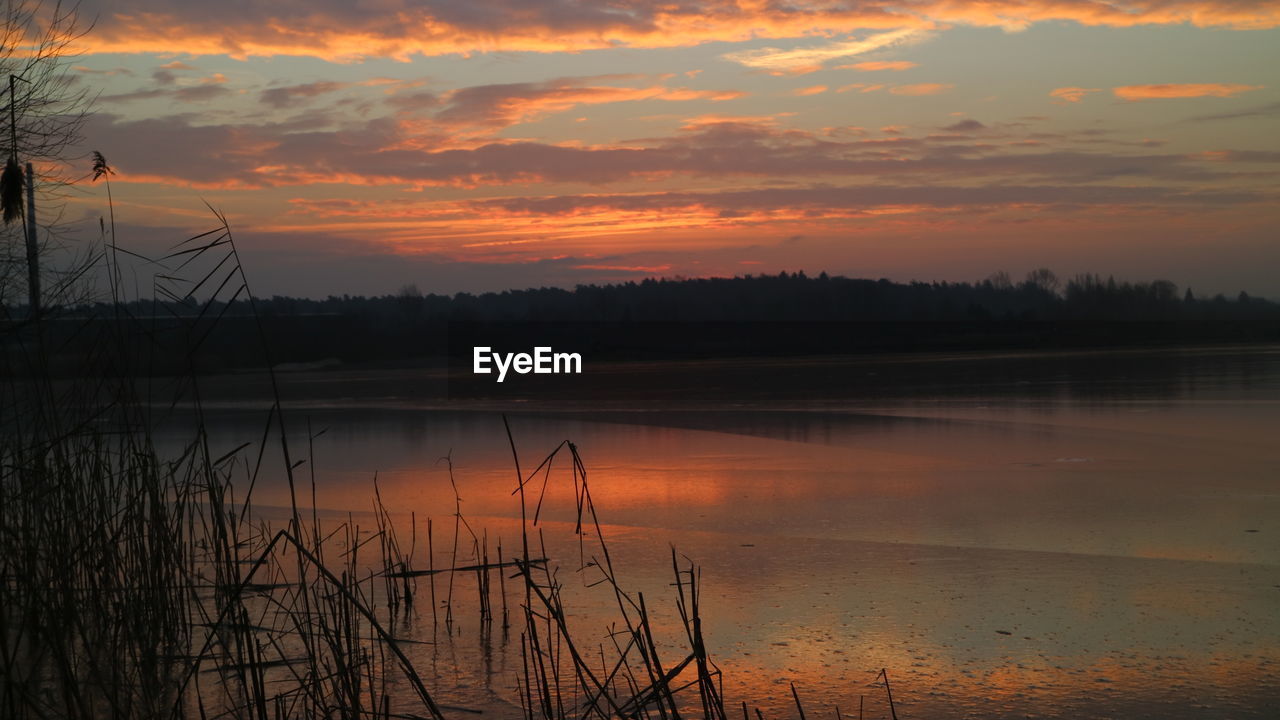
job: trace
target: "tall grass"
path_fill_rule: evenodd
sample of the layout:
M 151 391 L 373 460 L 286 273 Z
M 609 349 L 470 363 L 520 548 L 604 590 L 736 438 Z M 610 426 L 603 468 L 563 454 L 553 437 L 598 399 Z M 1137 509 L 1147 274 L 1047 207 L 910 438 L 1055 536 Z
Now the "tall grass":
M 156 307 L 172 316 L 165 319 L 131 317 L 120 300 L 116 246 L 103 255 L 112 284 L 114 317 L 87 320 L 76 341 L 88 343 L 90 362 L 70 379 L 55 377 L 49 370 L 47 340 L 40 321 L 5 330 L 4 425 L 0 434 L 0 714 L 7 718 L 314 717 L 387 717 L 391 710 L 390 677 L 402 676 L 414 692 L 400 704 L 436 719 L 442 715 L 398 644 L 373 609 L 372 576 L 364 573 L 357 528 L 348 523 L 332 530 L 303 521 L 295 493 L 288 527 L 276 531 L 259 522 L 251 504 L 268 442 L 280 442 L 292 492 L 300 463 L 290 459 L 285 422 L 277 392 L 255 458 L 246 445 L 221 454 L 212 449 L 203 413 L 196 357 L 230 300 L 249 293 L 231 231 L 223 220 L 219 228 L 180 243 L 154 263 Z M 185 347 L 191 371 L 163 395 L 145 369 L 154 351 L 174 341 Z M 195 407 L 189 443 L 173 458 L 164 458 L 153 444 L 155 423 L 176 421 L 168 411 L 181 402 Z M 389 525 L 379 529 L 383 564 L 405 563 Z M 338 543 L 349 550 L 330 558 Z

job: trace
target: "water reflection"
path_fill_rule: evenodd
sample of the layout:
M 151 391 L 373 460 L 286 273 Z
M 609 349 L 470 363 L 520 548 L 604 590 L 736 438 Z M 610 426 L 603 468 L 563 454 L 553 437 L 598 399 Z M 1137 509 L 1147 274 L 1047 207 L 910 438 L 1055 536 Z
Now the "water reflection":
M 849 714 L 863 697 L 868 718 L 884 715 L 883 689 L 870 685 L 880 667 L 889 668 L 902 715 L 962 717 L 1272 717 L 1280 699 L 1280 451 L 1271 439 L 1280 419 L 1277 356 L 1264 352 L 1167 358 L 994 360 L 996 369 L 942 366 L 906 368 L 877 394 L 835 396 L 816 407 L 810 397 L 716 410 L 704 398 L 681 409 L 537 407 L 510 417 L 526 468 L 566 437 L 575 440 L 587 464 L 593 494 L 624 579 L 654 598 L 669 596 L 670 543 L 704 567 L 706 632 L 726 674 L 729 701 L 749 699 L 775 715 L 788 713 L 788 682 L 796 681 L 808 701 Z M 318 505 L 343 512 L 367 509 L 374 472 L 386 504 L 419 520 L 448 518 L 455 501 L 441 457 L 451 457 L 465 513 L 494 538 L 518 536 L 515 477 L 500 416 L 486 409 L 422 410 L 410 402 L 338 402 L 330 396 L 292 413 L 293 425 L 326 431 L 314 441 Z M 445 641 L 419 616 L 412 631 L 440 642 L 414 651 L 457 702 L 511 708 L 511 646 L 468 629 Z M 547 484 L 543 515 L 550 550 L 571 580 L 578 565 L 572 484 L 561 467 Z M 235 408 L 210 414 L 212 441 L 223 448 L 258 439 L 264 414 Z M 604 631 L 610 606 L 581 587 L 570 592 L 581 632 Z M 254 490 L 259 505 L 285 504 L 288 492 L 278 473 Z

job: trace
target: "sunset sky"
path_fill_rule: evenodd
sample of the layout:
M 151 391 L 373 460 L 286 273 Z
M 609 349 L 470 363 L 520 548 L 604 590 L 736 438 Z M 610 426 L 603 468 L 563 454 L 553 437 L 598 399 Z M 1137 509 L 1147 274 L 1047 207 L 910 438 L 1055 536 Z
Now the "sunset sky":
M 999 269 L 1016 276 L 1044 265 L 1064 276 L 1094 271 L 1137 280 L 1163 277 L 1201 293 L 1240 291 L 1280 298 L 1280 3 L 1239 0 L 750 1 L 548 0 L 284 0 L 273 2 L 86 0 L 81 19 L 97 19 L 73 65 L 78 83 L 101 94 L 83 135 L 117 170 L 113 185 L 121 244 L 148 248 L 212 226 L 205 201 L 228 214 L 258 295 L 386 294 L 414 282 L 425 292 L 455 292 L 677 276 L 734 275 L 796 270 L 904 280 L 978 280 Z M 70 200 L 68 216 L 96 229 L 106 193 L 99 185 Z

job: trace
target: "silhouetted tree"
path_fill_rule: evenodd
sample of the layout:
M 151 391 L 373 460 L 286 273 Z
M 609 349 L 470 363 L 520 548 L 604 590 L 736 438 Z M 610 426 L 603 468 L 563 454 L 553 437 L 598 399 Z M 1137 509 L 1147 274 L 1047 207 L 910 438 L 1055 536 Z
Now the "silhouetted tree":
M 29 304 L 36 304 L 40 284 L 39 257 L 47 253 L 48 231 L 42 244 L 29 217 L 25 218 L 23 196 L 34 182 L 44 205 L 56 197 L 70 180 L 59 175 L 58 169 L 66 167 L 80 134 L 90 103 L 89 89 L 77 86 L 75 77 L 68 72 L 74 57 L 71 45 L 82 36 L 74 5 L 49 4 L 36 0 L 10 0 L 0 21 L 0 80 L 7 82 L 3 117 L 7 126 L 3 138 L 8 150 L 6 167 L 0 178 L 0 193 L 6 224 L 4 232 L 5 253 L 0 254 L 0 303 L 8 304 L 25 289 Z M 55 281 L 47 294 L 67 300 L 68 286 Z M 78 277 L 79 267 L 63 272 L 63 277 Z M 33 166 L 42 174 L 37 178 L 27 176 Z M 44 218 L 57 218 L 58 212 L 41 212 Z M 33 208 L 36 204 L 28 197 L 26 207 Z M 10 224 L 21 218 L 23 223 Z
M 1028 273 L 1025 282 L 1026 284 L 1044 291 L 1051 294 L 1057 294 L 1061 284 L 1055 273 L 1047 268 L 1039 268 Z

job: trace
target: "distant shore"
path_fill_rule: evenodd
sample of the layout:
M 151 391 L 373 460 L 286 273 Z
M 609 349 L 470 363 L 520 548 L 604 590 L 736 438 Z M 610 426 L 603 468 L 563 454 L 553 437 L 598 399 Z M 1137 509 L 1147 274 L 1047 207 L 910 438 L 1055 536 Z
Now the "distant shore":
M 748 357 L 655 361 L 588 361 L 581 376 L 519 376 L 499 385 L 490 377 L 471 375 L 464 366 L 438 361 L 403 367 L 376 365 L 336 365 L 276 372 L 283 397 L 291 405 L 318 407 L 378 407 L 531 410 L 563 410 L 789 408 L 826 409 L 928 397 L 947 402 L 977 395 L 1056 396 L 1066 391 L 1090 398 L 1120 397 L 1158 399 L 1176 394 L 1187 372 L 1242 375 L 1272 362 L 1280 351 L 1280 344 L 1239 344 L 1229 345 L 1110 349 L 939 352 L 783 357 Z M 252 406 L 269 395 L 269 379 L 264 369 L 209 375 L 203 382 L 205 403 Z

